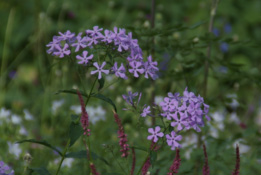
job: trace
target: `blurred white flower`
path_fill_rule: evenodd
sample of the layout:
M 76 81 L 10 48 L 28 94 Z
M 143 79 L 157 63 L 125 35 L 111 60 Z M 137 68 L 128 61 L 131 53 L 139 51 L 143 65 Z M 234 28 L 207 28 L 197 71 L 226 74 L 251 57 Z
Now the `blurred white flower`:
M 11 117 L 11 122 L 14 124 L 20 124 L 21 122 L 21 117 L 19 115 L 13 114 Z
M 237 115 L 236 112 L 232 112 L 230 117 L 229 118 L 230 123 L 231 122 L 235 122 L 237 124 L 241 123 L 240 122 L 240 120 Z
M 245 144 L 243 144 L 247 142 L 243 139 L 237 139 L 233 144 L 234 149 L 236 149 L 236 146 L 238 143 L 240 154 L 247 153 L 251 148 L 251 147 Z
M 6 110 L 3 106 L 3 108 L 1 108 L 0 113 L 0 119 L 4 119 L 11 115 L 11 111 L 10 110 Z
M 23 111 L 25 115 L 25 119 L 28 120 L 33 120 L 34 117 L 32 115 L 27 109 L 24 109 Z
M 225 116 L 221 111 L 217 111 L 215 112 L 211 115 L 215 122 L 223 122 L 225 118 Z
M 28 133 L 24 126 L 21 126 L 20 130 L 19 131 L 20 134 L 23 135 L 27 136 L 28 134 Z
M 52 112 L 55 113 L 56 113 L 57 109 L 61 107 L 64 103 L 64 99 L 60 99 L 62 100 L 57 100 L 52 102 Z
M 81 106 L 79 105 L 74 105 L 69 108 L 73 111 L 74 111 L 75 114 L 81 114 Z
M 70 169 L 72 165 L 72 164 L 74 161 L 74 159 L 72 158 L 66 158 L 63 162 L 62 167 L 65 166 L 69 167 Z
M 161 101 L 162 102 L 164 100 L 163 96 L 155 96 L 154 100 L 155 104 L 159 105 Z
M 97 107 L 89 106 L 86 109 L 86 110 L 89 116 L 89 121 L 93 124 L 94 124 L 98 121 L 103 120 L 105 120 L 105 113 L 106 111 L 100 106 Z M 81 114 L 81 106 L 74 105 L 70 107 L 71 110 L 75 112 L 75 114 Z
M 9 147 L 9 153 L 15 155 L 17 159 L 19 157 L 22 152 L 21 147 L 20 149 L 19 144 L 14 144 L 16 143 L 12 144 L 11 142 L 7 142 Z
M 96 108 L 91 106 L 86 108 L 87 112 L 89 115 L 89 119 L 92 124 L 94 124 L 98 121 L 101 120 L 105 120 L 105 110 L 100 106 L 96 107 Z

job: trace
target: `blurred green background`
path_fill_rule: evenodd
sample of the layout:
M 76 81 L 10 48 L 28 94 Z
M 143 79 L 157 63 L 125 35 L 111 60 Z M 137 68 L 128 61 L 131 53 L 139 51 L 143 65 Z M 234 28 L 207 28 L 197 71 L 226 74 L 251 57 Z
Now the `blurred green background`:
M 69 94 L 54 94 L 59 90 L 80 87 L 80 81 L 68 62 L 62 60 L 57 62 L 54 57 L 46 53 L 46 46 L 59 31 L 63 32 L 70 30 L 76 33 L 92 28 L 97 25 L 102 28 L 112 30 L 114 26 L 126 28 L 127 32 L 133 32 L 133 36 L 139 40 L 139 44 L 145 55 L 153 54 L 154 60 L 158 61 L 160 70 L 160 78 L 154 82 L 143 78 L 137 79 L 133 78 L 126 81 L 120 81 L 102 92 L 116 104 L 119 114 L 123 121 L 130 145 L 147 148 L 150 142 L 146 140 L 147 134 L 147 127 L 151 125 L 151 120 L 140 121 L 139 116 L 121 109 L 127 106 L 123 102 L 121 95 L 130 90 L 143 92 L 141 103 L 146 104 L 159 100 L 166 96 L 168 92 L 182 92 L 186 87 L 197 94 L 203 94 L 204 62 L 209 61 L 208 87 L 205 101 L 211 106 L 210 113 L 212 120 L 203 130 L 201 136 L 207 146 L 211 174 L 219 175 L 232 173 L 235 163 L 235 144 L 238 143 L 241 151 L 241 174 L 261 174 L 261 129 L 261 96 L 260 92 L 261 78 L 260 46 L 261 42 L 261 1 L 257 0 L 248 1 L 240 0 L 220 1 L 214 21 L 212 34 L 208 32 L 211 6 L 211 1 L 204 0 L 194 1 L 178 1 L 168 0 L 155 2 L 155 27 L 151 29 L 151 1 L 125 0 L 98 1 L 62 0 L 53 1 L 49 0 L 0 0 L 0 138 L 0 159 L 12 166 L 17 174 L 22 174 L 24 167 L 23 156 L 27 153 L 31 154 L 33 158 L 30 167 L 46 167 L 53 175 L 57 167 L 57 162 L 60 157 L 47 148 L 36 144 L 26 143 L 19 145 L 14 143 L 19 140 L 32 138 L 47 141 L 62 150 L 66 143 L 71 114 L 79 114 L 79 104 L 77 96 Z M 88 111 L 91 117 L 93 134 L 91 141 L 96 156 L 95 163 L 98 170 L 103 174 L 123 174 L 111 152 L 116 155 L 118 161 L 123 161 L 118 151 L 117 126 L 114 122 L 111 106 L 98 100 L 91 99 Z M 201 174 L 201 168 L 204 161 L 202 149 L 197 147 L 197 134 L 192 131 L 184 133 L 181 168 L 179 174 Z M 150 170 L 151 174 L 166 174 L 175 154 L 167 146 L 158 152 L 156 161 Z M 85 174 L 89 171 L 87 166 L 86 159 L 66 159 L 61 174 Z M 137 170 L 145 156 L 145 152 L 137 150 Z M 85 85 L 89 90 L 94 80 L 90 75 L 86 75 Z M 70 151 L 78 151 L 84 149 L 83 144 L 79 140 Z M 209 43 L 212 43 L 211 58 L 207 58 L 206 51 Z M 106 84 L 113 82 L 114 77 L 107 77 Z M 131 157 L 123 165 L 131 164 Z M 200 166 L 194 162 L 201 162 Z

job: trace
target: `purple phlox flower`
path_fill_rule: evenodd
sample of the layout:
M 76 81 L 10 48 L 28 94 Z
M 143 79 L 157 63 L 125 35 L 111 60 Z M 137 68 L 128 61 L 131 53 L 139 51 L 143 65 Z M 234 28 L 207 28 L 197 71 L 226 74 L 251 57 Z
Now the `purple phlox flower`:
M 219 30 L 217 28 L 213 28 L 212 33 L 213 31 L 213 33 L 217 38 L 219 35 Z
M 75 33 L 71 33 L 71 31 L 67 30 L 65 33 L 59 32 L 60 36 L 58 36 L 58 39 L 63 40 L 68 40 L 74 37 L 75 35 Z
M 220 45 L 220 50 L 224 53 L 228 52 L 229 46 L 226 42 L 222 42 Z
M 132 32 L 129 32 L 127 36 L 126 34 L 126 37 L 125 42 L 129 44 L 128 45 L 130 46 L 130 48 L 138 47 L 138 40 L 136 39 L 132 39 Z
M 177 142 L 179 141 L 183 138 L 182 137 L 181 135 L 176 135 L 176 134 L 173 130 L 170 134 L 170 135 L 168 134 L 166 135 L 167 143 L 170 147 L 171 145 L 171 150 L 175 150 L 175 148 L 179 148 L 182 146 Z
M 130 62 L 130 65 L 131 69 L 130 67 L 129 72 L 134 74 L 134 77 L 139 77 L 139 74 L 137 73 L 143 74 L 144 72 L 144 68 L 141 68 L 142 64 L 141 62 L 133 61 L 134 62 Z
M 158 69 L 154 69 L 156 68 L 150 66 L 148 62 L 145 62 L 143 66 L 144 66 L 144 70 L 145 76 L 143 77 L 148 78 L 149 78 L 149 75 L 154 81 L 157 77 L 158 79 L 158 74 L 157 76 L 156 71 L 158 71 Z
M 94 71 L 91 71 L 91 74 L 96 74 L 98 71 L 98 79 L 101 79 L 102 77 L 101 73 L 103 73 L 108 74 L 109 72 L 109 70 L 105 70 L 102 68 L 106 65 L 106 61 L 105 63 L 104 61 L 100 67 L 97 62 L 93 63 L 93 65 L 98 69 Z
M 140 56 L 142 60 L 143 58 L 142 59 L 143 54 L 142 49 L 138 46 L 133 48 L 132 46 L 131 50 L 131 54 L 135 55 L 139 55 L 139 58 Z
M 232 28 L 230 24 L 228 23 L 226 23 L 224 27 L 224 32 L 228 34 L 229 33 L 232 31 Z
M 95 36 L 91 37 L 88 37 L 85 39 L 88 44 L 86 45 L 90 47 L 93 45 L 94 45 L 98 44 L 98 40 L 99 38 Z
M 112 34 L 112 38 L 115 40 L 113 41 L 124 40 L 126 37 L 125 31 L 126 33 L 125 29 L 119 29 L 119 33 L 118 30 L 118 28 L 116 27 L 114 27 Z
M 186 117 L 184 113 L 179 113 L 179 117 L 178 118 L 178 113 L 176 112 L 173 117 L 173 119 L 176 121 L 171 122 L 171 126 L 174 127 L 178 126 L 177 127 L 178 131 L 181 131 L 183 129 L 182 125 L 185 126 L 187 126 L 188 123 L 187 122 Z
M 142 56 L 138 54 L 136 55 L 135 56 L 132 52 L 130 55 L 130 56 L 127 57 L 128 62 L 133 62 L 134 61 L 141 62 L 143 58 L 142 57 Z
M 125 79 L 127 79 L 127 77 L 125 73 L 126 71 L 124 66 L 122 62 L 121 65 L 118 69 L 118 67 L 117 62 L 115 62 L 113 67 L 112 68 L 113 73 L 118 77 Z
M 94 30 L 89 30 L 89 29 L 85 31 L 87 35 L 89 35 L 93 37 L 98 37 L 99 35 L 99 37 L 103 35 L 99 32 L 103 30 L 103 28 L 98 29 L 100 28 L 98 26 L 94 26 L 93 29 Z
M 82 48 L 83 48 L 87 47 L 86 42 L 86 37 L 81 38 L 81 34 L 83 33 L 81 33 L 76 37 L 77 41 L 77 42 L 72 44 L 71 46 L 74 47 L 76 47 L 75 52 L 77 52 Z
M 14 175 L 14 170 L 13 170 L 7 165 L 2 161 L 0 161 L 0 175 Z
M 169 120 L 172 120 L 174 116 L 174 115 L 173 111 L 175 110 L 169 111 L 170 110 L 166 110 L 166 111 L 163 112 L 165 113 L 161 113 L 161 116 L 165 117 Z
M 137 102 L 137 106 L 139 104 L 142 94 L 140 91 L 138 101 Z
M 136 96 L 138 96 L 139 93 L 137 92 L 133 93 L 130 91 L 129 90 L 128 95 L 123 94 L 122 96 L 124 100 L 128 103 L 132 105 L 134 105 L 133 99 L 134 100 Z M 141 96 L 141 93 L 140 94 Z
M 204 103 L 203 104 L 204 108 L 203 113 L 204 114 L 206 119 L 209 121 L 211 120 L 209 116 L 207 115 L 209 111 L 209 105 L 208 105 Z
M 45 46 L 50 47 L 47 51 L 48 55 L 49 54 L 57 50 L 56 47 L 60 47 L 60 38 L 59 40 L 57 36 L 54 36 L 53 39 L 53 41 L 52 41 Z
M 173 110 L 177 108 L 178 106 L 178 101 L 174 100 L 176 99 L 171 99 L 167 97 L 165 97 L 163 102 L 160 102 L 160 106 L 161 106 L 163 111 Z
M 111 43 L 112 41 L 112 32 L 106 29 L 104 32 L 104 35 L 100 36 L 102 42 L 104 42 Z
M 69 50 L 68 51 L 69 46 L 66 42 L 63 48 L 62 48 L 59 46 L 54 47 L 58 50 L 54 51 L 54 53 L 53 54 L 60 57 L 61 58 L 65 57 L 64 56 L 64 55 L 68 55 L 72 52 Z
M 125 41 L 120 39 L 116 41 L 115 40 L 115 45 L 119 46 L 118 47 L 117 51 L 118 50 L 120 52 L 124 51 L 122 50 L 125 49 L 123 50 L 128 50 L 129 46 L 124 42 Z
M 158 126 L 156 126 L 155 129 L 151 128 L 147 129 L 149 130 L 147 131 L 153 135 L 150 135 L 146 138 L 149 140 L 151 140 L 156 143 L 158 141 L 158 137 L 163 137 L 164 136 L 163 132 L 160 132 L 161 128 Z
M 157 61 L 152 62 L 154 61 L 152 61 L 152 56 L 151 55 L 147 57 L 148 62 L 147 60 L 147 62 L 150 67 L 156 70 L 159 70 L 157 66 L 158 62 L 157 64 Z
M 143 108 L 143 112 L 141 114 L 142 117 L 146 117 L 147 115 L 151 113 L 150 108 L 150 106 L 145 107 Z
M 180 98 L 180 93 L 176 93 L 174 94 L 170 92 L 169 91 L 168 96 L 171 100 L 172 99 L 177 99 L 175 100 L 180 101 L 181 97 Z
M 197 102 L 198 100 L 194 93 L 192 92 L 188 92 L 187 89 L 187 87 L 183 93 L 183 99 L 182 97 L 183 101 L 187 102 L 194 101 L 192 102 Z
M 188 112 L 189 112 L 191 116 L 191 120 L 196 122 L 198 123 L 202 122 L 202 116 L 203 112 L 200 107 L 201 104 L 197 103 L 196 104 L 192 102 L 188 107 Z
M 83 51 L 82 56 L 78 55 L 77 54 L 76 58 L 81 61 L 78 62 L 78 64 L 82 64 L 87 65 L 88 61 L 91 60 L 92 60 L 93 56 L 93 54 L 92 54 L 88 56 L 86 55 L 88 55 L 88 51 Z

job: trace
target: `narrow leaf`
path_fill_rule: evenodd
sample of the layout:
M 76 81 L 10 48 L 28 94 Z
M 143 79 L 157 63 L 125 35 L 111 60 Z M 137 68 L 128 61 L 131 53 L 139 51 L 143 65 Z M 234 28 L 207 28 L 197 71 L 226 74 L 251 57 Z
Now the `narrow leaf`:
M 32 169 L 32 171 L 37 173 L 39 175 L 51 175 L 49 171 L 45 168 L 44 167 L 40 167 L 38 168 L 30 168 L 31 171 Z
M 102 100 L 112 105 L 115 111 L 117 112 L 117 110 L 116 106 L 111 99 L 101 94 L 95 94 L 91 96 Z
M 72 89 L 70 90 L 60 90 L 54 94 L 66 93 L 73 94 L 77 95 L 77 90 Z M 82 96 L 88 97 L 89 96 L 82 91 L 78 91 L 80 92 Z
M 74 144 L 83 133 L 83 130 L 81 126 L 79 125 L 81 124 L 76 124 L 73 122 L 71 122 L 69 133 L 70 141 L 70 147 Z
M 103 77 L 100 79 L 98 79 L 99 85 L 98 91 L 99 91 L 104 87 L 105 81 Z
M 71 152 L 66 154 L 65 157 L 68 158 L 79 158 L 77 159 L 87 158 L 87 151 L 85 150 L 80 150 L 82 151 L 75 152 Z
M 60 155 L 62 156 L 62 153 L 56 148 L 47 142 L 45 141 L 41 141 L 33 139 L 26 139 L 28 140 L 23 140 L 16 142 L 18 144 L 28 142 L 35 143 L 45 146 L 54 150 Z

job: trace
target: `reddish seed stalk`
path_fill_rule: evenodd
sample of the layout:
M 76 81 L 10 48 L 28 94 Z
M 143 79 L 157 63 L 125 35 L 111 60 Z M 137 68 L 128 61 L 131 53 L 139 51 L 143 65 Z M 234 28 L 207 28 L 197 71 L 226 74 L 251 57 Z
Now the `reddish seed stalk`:
M 131 175 L 135 174 L 134 173 L 136 161 L 135 149 L 133 147 L 132 149 L 132 164 Z
M 236 163 L 235 168 L 232 174 L 233 175 L 239 175 L 240 173 L 239 169 L 240 171 L 240 156 L 239 147 L 237 144 L 236 149 Z
M 127 136 L 124 131 L 124 129 L 122 125 L 121 121 L 118 115 L 115 111 L 113 111 L 114 113 L 115 122 L 117 123 L 119 129 L 118 132 L 118 138 L 120 138 L 119 144 L 121 148 L 120 152 L 122 152 L 121 158 L 122 157 L 123 157 L 127 158 L 129 154 L 128 149 L 129 151 L 129 145 L 127 143 Z
M 145 163 L 142 168 L 142 175 L 146 175 L 151 165 L 150 158 L 151 157 L 148 157 Z
M 80 92 L 77 90 L 77 92 L 81 106 L 82 115 L 81 116 L 81 120 L 80 120 L 84 131 L 84 135 L 85 135 L 89 136 L 90 134 L 90 129 L 88 128 L 89 126 L 89 119 L 87 111 L 86 112 L 84 101 Z
M 180 162 L 181 162 L 179 151 L 180 152 L 178 148 L 176 148 L 176 155 L 174 159 L 173 163 L 169 169 L 169 173 L 166 175 L 172 175 L 177 174 L 180 166 Z
M 208 157 L 205 144 L 203 144 L 203 149 L 204 153 L 205 161 L 203 168 L 203 175 L 209 175 L 210 173 L 209 167 L 208 164 Z
M 92 175 L 100 175 L 97 171 L 94 164 L 92 162 L 90 165 Z

